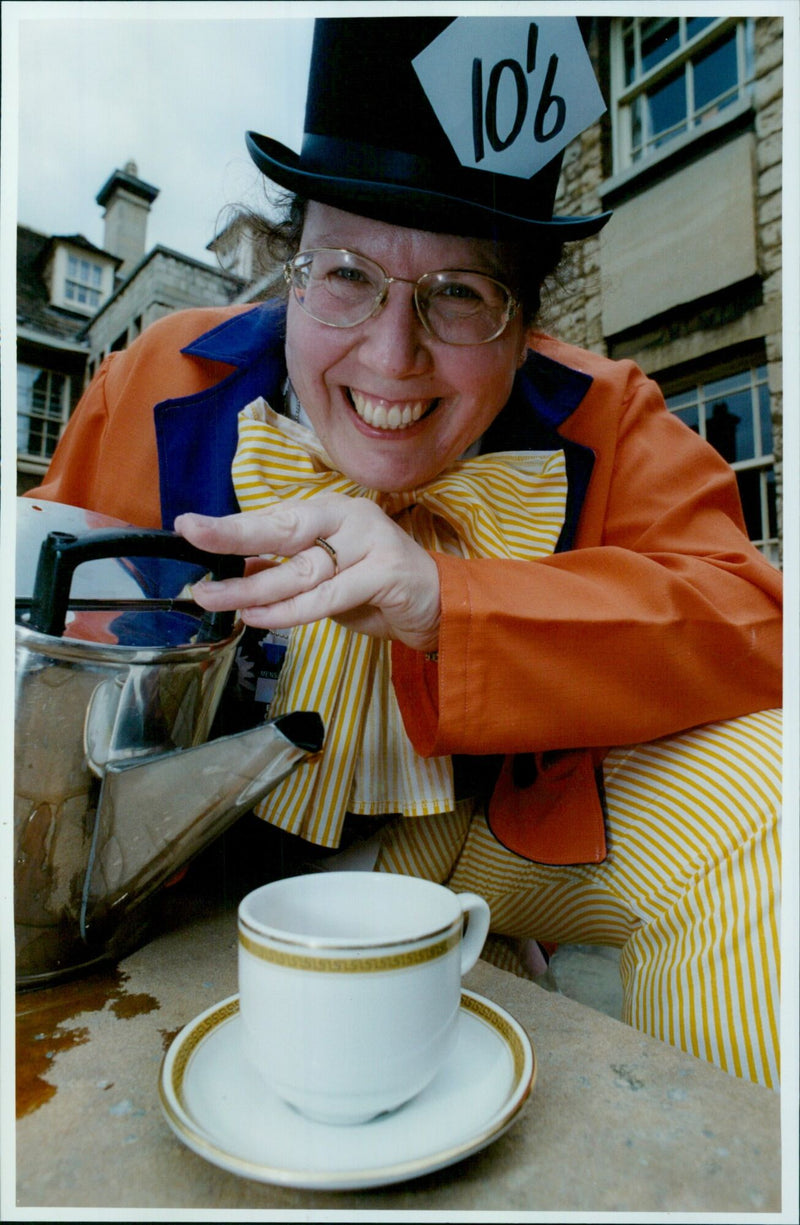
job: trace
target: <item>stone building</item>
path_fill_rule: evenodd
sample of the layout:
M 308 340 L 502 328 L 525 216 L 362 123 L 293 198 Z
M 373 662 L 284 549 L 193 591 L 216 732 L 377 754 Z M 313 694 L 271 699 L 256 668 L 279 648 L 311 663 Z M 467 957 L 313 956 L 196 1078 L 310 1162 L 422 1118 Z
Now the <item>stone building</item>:
M 600 235 L 569 248 L 565 276 L 547 304 L 544 326 L 564 339 L 616 358 L 631 358 L 660 383 L 670 408 L 717 447 L 737 472 L 749 534 L 777 562 L 780 540 L 782 296 L 781 261 L 782 20 L 778 17 L 627 17 L 591 19 L 589 45 L 609 111 L 566 150 L 557 212 L 589 213 L 611 208 L 615 215 Z
M 92 377 L 103 358 L 110 352 L 125 348 L 145 328 L 157 319 L 176 310 L 189 307 L 225 305 L 235 299 L 244 286 L 242 279 L 158 244 L 146 254 L 132 269 L 128 278 L 122 282 L 85 328 L 83 334 L 88 347 L 88 378 Z
M 146 250 L 147 217 L 159 190 L 139 178 L 136 163 L 130 162 L 121 170 L 115 170 L 95 198 L 105 210 L 103 247 L 99 249 L 81 235 L 43 235 L 22 225 L 17 227 L 17 493 L 23 493 L 40 482 L 59 437 L 88 380 L 108 353 L 124 347 L 157 318 L 187 306 L 224 305 L 238 298 L 247 284 L 247 278 L 161 246 Z
M 89 242 L 81 235 L 46 235 L 24 226 L 17 226 L 17 475 L 18 493 L 32 487 L 40 479 L 65 424 L 78 401 L 85 382 L 88 350 L 82 335 L 88 319 L 111 294 L 120 260 Z
M 135 163 L 129 162 L 122 171 L 116 169 L 96 196 L 97 203 L 104 207 L 104 248 L 111 251 L 123 261 L 116 288 L 90 320 L 82 333 L 88 348 L 87 376 L 90 380 L 108 353 L 125 348 L 143 330 L 157 319 L 176 310 L 189 307 L 225 305 L 235 299 L 247 281 L 247 270 L 243 276 L 236 270 L 204 263 L 159 244 L 148 251 L 146 247 L 147 216 L 159 190 L 139 179 Z

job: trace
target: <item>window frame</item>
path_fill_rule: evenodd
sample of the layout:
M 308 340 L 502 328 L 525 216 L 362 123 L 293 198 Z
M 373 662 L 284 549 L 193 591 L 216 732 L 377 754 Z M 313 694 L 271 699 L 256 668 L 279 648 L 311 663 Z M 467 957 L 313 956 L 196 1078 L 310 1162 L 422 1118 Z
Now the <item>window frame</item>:
M 645 168 L 682 138 L 690 139 L 708 129 L 710 121 L 702 117 L 726 95 L 722 94 L 698 112 L 694 107 L 694 83 L 691 65 L 698 53 L 720 44 L 734 30 L 737 71 L 736 92 L 720 113 L 729 110 L 732 117 L 744 101 L 749 104 L 754 72 L 754 29 L 752 17 L 730 16 L 712 18 L 711 24 L 690 37 L 686 38 L 686 24 L 691 17 L 668 14 L 679 22 L 679 47 L 643 73 L 640 64 L 641 22 L 652 19 L 649 15 L 611 18 L 610 61 L 611 124 L 613 175 Z M 655 136 L 643 131 L 638 157 L 633 156 L 632 131 L 634 105 L 637 99 L 648 96 L 655 84 L 672 76 L 677 69 L 681 69 L 687 105 L 685 118 L 679 128 L 667 129 Z M 625 32 L 629 22 L 634 22 L 636 72 L 630 85 L 625 82 Z M 648 116 L 644 108 L 644 122 Z
M 749 536 L 750 541 L 774 564 L 779 564 L 780 546 L 780 527 L 776 505 L 771 506 L 776 521 L 774 534 L 770 534 L 770 479 L 776 481 L 776 461 L 767 363 L 763 354 L 751 353 L 729 363 L 710 364 L 679 380 L 663 380 L 662 389 L 668 410 L 676 414 L 691 407 L 697 409 L 698 435 L 707 441 L 707 422 L 710 408 L 721 398 L 721 393 L 706 394 L 706 389 L 724 379 L 742 377 L 747 376 L 747 388 L 743 385 L 737 392 L 749 390 L 751 421 L 754 455 L 739 460 L 727 461 L 735 474 L 755 471 L 759 473 L 758 493 L 762 536 Z M 769 450 L 764 449 L 759 391 L 762 387 L 766 389 L 768 399 L 770 427 Z M 690 392 L 694 393 L 691 404 L 674 404 L 675 400 Z M 776 491 L 773 485 L 773 497 Z
M 17 407 L 16 411 L 17 429 L 16 439 L 17 459 L 28 468 L 44 471 L 48 465 L 69 418 L 71 399 L 71 376 L 63 371 L 27 362 L 18 362 L 17 367 Z M 21 404 L 22 380 L 21 376 L 23 369 L 36 373 L 30 385 L 32 389 L 39 375 L 47 375 L 47 389 L 45 410 L 40 412 L 34 410 L 32 395 L 26 407 Z M 31 427 L 34 422 L 41 422 L 42 446 L 39 452 L 29 450 Z M 53 403 L 52 382 L 55 377 L 62 380 L 60 392 L 60 411 L 58 415 L 48 411 Z M 58 422 L 58 434 L 52 442 L 52 449 L 48 450 L 49 439 L 46 425 Z M 20 426 L 25 421 L 25 447 L 20 446 Z
M 67 265 L 63 283 L 63 299 L 70 307 L 85 308 L 95 311 L 99 308 L 102 298 L 104 270 L 101 264 L 90 259 L 85 255 L 79 255 L 73 251 L 68 250 L 66 254 L 67 258 Z M 81 275 L 84 264 L 88 273 L 85 277 Z M 74 286 L 75 294 L 69 293 Z M 84 300 L 80 296 L 81 292 L 85 295 Z M 73 271 L 72 264 L 76 265 Z

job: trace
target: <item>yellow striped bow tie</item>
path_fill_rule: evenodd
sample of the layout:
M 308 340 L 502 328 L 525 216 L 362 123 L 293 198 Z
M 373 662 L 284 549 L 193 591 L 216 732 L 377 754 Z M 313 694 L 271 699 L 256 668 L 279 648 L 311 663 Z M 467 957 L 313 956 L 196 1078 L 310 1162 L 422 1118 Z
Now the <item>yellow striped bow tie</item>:
M 345 814 L 420 816 L 451 811 L 454 801 L 451 758 L 420 758 L 407 738 L 391 683 L 390 643 L 356 633 L 328 619 L 293 629 L 270 711 L 270 717 L 296 709 L 317 710 L 327 727 L 323 755 L 291 775 L 264 799 L 256 811 L 266 820 L 319 845 L 338 847 Z M 288 498 L 309 498 L 323 491 L 372 499 L 424 548 L 467 558 L 498 557 L 530 560 L 553 553 L 564 521 L 567 485 L 564 452 L 501 452 L 459 461 L 421 488 L 392 495 L 366 489 L 335 470 L 313 431 L 276 413 L 260 398 L 239 414 L 239 440 L 231 474 L 241 510 L 257 510 Z

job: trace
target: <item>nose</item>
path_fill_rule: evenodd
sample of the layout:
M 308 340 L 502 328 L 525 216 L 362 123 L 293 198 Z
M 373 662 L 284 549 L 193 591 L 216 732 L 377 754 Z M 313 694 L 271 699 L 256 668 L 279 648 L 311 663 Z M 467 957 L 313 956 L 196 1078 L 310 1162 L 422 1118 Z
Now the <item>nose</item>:
M 387 287 L 387 295 L 381 308 L 362 325 L 362 338 L 360 348 L 361 359 L 373 369 L 388 377 L 399 378 L 417 375 L 428 370 L 432 362 L 428 341 L 429 337 L 417 314 L 413 293 L 413 285 L 398 278 L 391 278 Z

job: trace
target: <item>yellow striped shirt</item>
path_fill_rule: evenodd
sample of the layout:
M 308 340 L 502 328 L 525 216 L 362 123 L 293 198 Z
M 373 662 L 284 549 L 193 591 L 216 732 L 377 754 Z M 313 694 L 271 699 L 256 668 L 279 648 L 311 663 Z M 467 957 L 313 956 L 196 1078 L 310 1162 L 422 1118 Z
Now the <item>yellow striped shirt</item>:
M 351 631 L 331 619 L 293 628 L 269 715 L 295 710 L 317 710 L 326 726 L 324 753 L 275 788 L 259 807 L 259 814 L 270 822 L 319 845 L 338 846 L 345 814 L 427 816 L 450 811 L 454 805 L 451 758 L 421 758 L 408 740 L 390 680 L 390 643 Z M 288 498 L 309 498 L 325 491 L 373 500 L 423 548 L 468 558 L 497 557 L 531 560 L 553 553 L 564 522 L 567 486 L 564 452 L 501 452 L 458 461 L 423 488 L 389 494 L 367 489 L 334 470 L 316 435 L 303 425 L 277 414 L 261 398 L 246 407 L 239 416 L 239 441 L 231 472 L 241 510 L 257 510 Z

